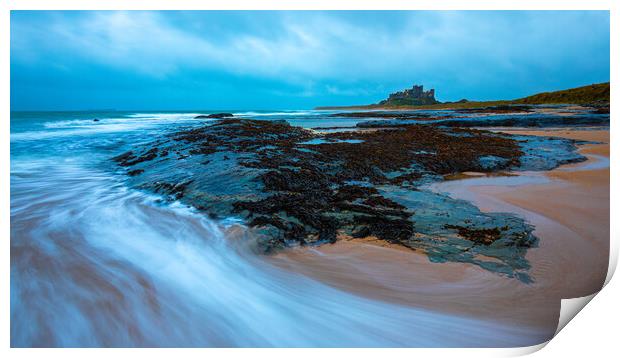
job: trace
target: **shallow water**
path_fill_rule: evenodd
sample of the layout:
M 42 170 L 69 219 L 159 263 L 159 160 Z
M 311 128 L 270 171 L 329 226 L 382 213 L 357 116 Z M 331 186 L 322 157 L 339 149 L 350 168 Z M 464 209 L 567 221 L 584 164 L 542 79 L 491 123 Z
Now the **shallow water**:
M 152 140 L 153 136 L 184 126 L 196 125 L 203 122 L 193 119 L 195 113 L 92 113 L 13 113 L 11 120 L 11 345 L 15 347 L 48 346 L 321 346 L 509 346 L 535 344 L 538 333 L 523 327 L 509 327 L 491 322 L 428 311 L 369 299 L 341 291 L 300 275 L 276 267 L 251 251 L 252 237 L 250 232 L 233 218 L 213 221 L 178 203 L 165 203 L 155 196 L 129 188 L 125 177 L 109 159 L 134 144 Z M 290 123 L 326 123 L 320 113 L 293 114 Z M 276 118 L 291 115 L 278 113 L 270 116 Z

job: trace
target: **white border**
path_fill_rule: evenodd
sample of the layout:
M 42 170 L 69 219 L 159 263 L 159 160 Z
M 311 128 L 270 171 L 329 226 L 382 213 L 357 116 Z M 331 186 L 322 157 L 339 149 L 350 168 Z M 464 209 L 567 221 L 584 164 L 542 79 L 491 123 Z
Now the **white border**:
M 174 10 L 207 9 L 221 10 L 234 9 L 263 10 L 276 9 L 299 10 L 338 10 L 343 9 L 376 10 L 387 9 L 454 10 L 611 10 L 611 82 L 618 83 L 618 73 L 615 67 L 619 60 L 618 49 L 620 42 L 617 25 L 618 21 L 618 2 L 603 0 L 536 0 L 505 0 L 492 2 L 488 0 L 445 0 L 440 2 L 436 0 L 403 1 L 397 0 L 370 1 L 366 0 L 301 0 L 297 1 L 271 0 L 254 1 L 246 0 L 215 1 L 181 0 L 106 0 L 97 1 L 79 0 L 0 0 L 0 76 L 2 80 L 0 103 L 2 116 L 1 139 L 3 144 L 1 148 L 0 225 L 3 235 L 5 248 L 2 252 L 2 289 L 0 315 L 2 344 L 9 354 L 16 356 L 27 356 L 38 354 L 54 357 L 79 355 L 106 356 L 110 354 L 147 354 L 155 357 L 171 354 L 183 354 L 195 356 L 210 354 L 230 356 L 245 354 L 274 357 L 312 357 L 318 353 L 331 356 L 346 354 L 365 357 L 375 353 L 402 357 L 421 354 L 425 356 L 509 356 L 526 354 L 537 350 L 546 345 L 517 349 L 418 349 L 414 351 L 407 349 L 372 350 L 362 349 L 324 349 L 320 351 L 305 349 L 222 349 L 205 351 L 201 349 L 182 349 L 137 351 L 126 349 L 107 350 L 99 349 L 35 349 L 10 349 L 9 333 L 10 329 L 9 283 L 10 271 L 9 240 L 10 202 L 9 164 L 10 86 L 10 56 L 9 51 L 10 37 L 9 10 L 55 10 L 72 9 L 95 10 Z M 616 351 L 618 310 L 617 305 L 620 300 L 620 286 L 617 279 L 607 286 L 602 295 L 597 295 L 584 311 L 543 350 L 537 354 L 541 356 L 567 356 L 599 354 Z M 619 217 L 617 185 L 618 167 L 612 155 L 610 212 L 612 218 Z M 611 251 L 612 255 L 607 281 L 611 279 L 617 263 L 619 232 L 617 221 L 611 220 Z M 619 92 L 616 87 L 612 85 L 612 123 L 617 117 Z M 616 140 L 611 140 L 611 151 L 617 154 L 619 145 Z M 612 124 L 611 139 L 615 138 L 616 126 Z

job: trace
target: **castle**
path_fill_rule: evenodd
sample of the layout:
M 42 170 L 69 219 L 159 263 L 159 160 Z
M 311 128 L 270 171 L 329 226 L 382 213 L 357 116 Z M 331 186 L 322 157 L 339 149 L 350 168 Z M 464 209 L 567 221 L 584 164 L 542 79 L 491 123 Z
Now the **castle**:
M 425 92 L 422 85 L 413 85 L 411 89 L 407 89 L 403 91 L 396 92 L 389 95 L 388 99 L 379 102 L 379 105 L 419 105 L 434 104 L 439 102 L 434 98 L 435 92 L 433 88 Z

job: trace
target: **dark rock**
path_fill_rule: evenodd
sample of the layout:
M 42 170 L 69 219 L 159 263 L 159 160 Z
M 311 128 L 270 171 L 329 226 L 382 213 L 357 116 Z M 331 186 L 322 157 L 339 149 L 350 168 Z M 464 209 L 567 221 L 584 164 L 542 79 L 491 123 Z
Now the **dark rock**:
M 126 173 L 130 176 L 136 176 L 143 173 L 145 171 L 142 169 L 134 169 L 136 170 L 131 170 Z
M 489 245 L 501 238 L 501 229 L 496 227 L 488 229 L 477 229 L 463 226 L 453 225 L 445 225 L 446 228 L 453 229 L 457 230 L 458 235 L 466 239 L 474 242 L 478 244 Z
M 203 115 L 199 115 L 194 117 L 194 119 L 217 119 L 231 117 L 235 116 L 231 113 L 213 113 L 215 114 Z
M 189 185 L 194 181 L 192 180 L 189 180 L 178 183 L 155 182 L 153 186 L 156 192 L 164 193 L 172 196 L 177 200 L 182 198 L 187 187 Z
M 433 118 L 437 120 L 427 122 L 429 125 L 464 128 L 497 127 L 552 127 L 569 126 L 573 127 L 582 126 L 609 126 L 610 120 L 609 115 L 599 114 L 577 114 L 569 116 L 541 115 L 535 113 L 524 115 L 506 115 L 486 116 L 466 118 Z M 407 119 L 395 118 L 396 119 L 369 121 L 362 122 L 355 124 L 359 128 L 377 128 L 400 127 L 420 124 L 419 120 L 413 121 Z M 484 111 L 480 113 L 490 113 Z
M 329 115 L 332 117 L 362 118 L 384 118 L 391 119 L 414 120 L 427 120 L 444 118 L 448 118 L 448 116 L 443 117 L 431 116 L 430 114 L 417 112 L 418 111 L 367 111 L 363 112 L 350 112 L 336 113 Z
M 461 113 L 527 113 L 532 112 L 532 107 L 527 105 L 498 105 L 496 106 L 491 106 L 479 108 L 469 108 L 457 109 L 456 112 Z
M 122 163 L 130 159 L 135 157 L 133 153 L 133 151 L 129 151 L 114 157 L 111 159 L 119 163 Z
M 473 130 L 464 130 L 473 135 L 457 142 L 443 129 L 426 126 L 416 126 L 401 130 L 387 130 L 370 132 L 334 133 L 326 135 L 327 143 L 312 145 L 312 152 L 299 151 L 302 142 L 316 136 L 310 131 L 274 121 L 224 120 L 211 126 L 200 127 L 175 134 L 174 141 L 191 144 L 188 150 L 193 155 L 209 156 L 219 152 L 244 154 L 244 158 L 237 163 L 242 166 L 265 171 L 257 173 L 256 180 L 262 184 L 262 191 L 274 194 L 255 201 L 238 201 L 233 203 L 234 212 L 246 212 L 263 223 L 274 221 L 272 226 L 282 229 L 281 221 L 286 223 L 292 218 L 303 224 L 304 242 L 320 240 L 334 241 L 337 231 L 348 226 L 367 226 L 368 231 L 388 241 L 398 241 L 411 231 L 411 224 L 402 225 L 412 215 L 406 207 L 380 195 L 375 188 L 348 184 L 352 181 L 366 181 L 377 184 L 411 183 L 429 173 L 449 173 L 466 170 L 483 170 L 478 159 L 485 155 L 495 155 L 506 159 L 504 167 L 517 163 L 520 152 L 517 145 L 511 140 Z M 120 165 L 132 165 L 145 160 L 157 150 L 151 149 L 139 157 L 130 152 L 116 158 Z M 284 237 L 300 241 L 300 227 L 288 225 Z M 415 172 L 404 172 L 399 175 L 389 176 L 385 173 L 396 172 L 411 167 L 412 163 L 418 163 L 420 169 Z M 169 184 L 155 184 L 155 190 L 172 191 Z M 202 159 L 199 162 L 210 166 L 211 161 Z M 224 154 L 221 159 L 230 158 L 230 154 Z M 333 219 L 335 214 L 341 216 L 340 220 Z M 427 152 L 438 153 L 430 157 Z M 352 139 L 360 142 L 345 142 Z M 308 235 L 316 238 L 309 241 Z
M 610 114 L 610 107 L 601 107 L 592 111 L 592 113 L 597 114 Z
M 534 163 L 536 153 L 524 152 L 522 138 L 471 129 L 417 124 L 370 131 L 340 132 L 321 134 L 282 122 L 233 119 L 222 119 L 206 125 L 191 127 L 168 135 L 165 139 L 113 158 L 122 166 L 138 165 L 145 173 L 131 179 L 137 187 L 159 193 L 193 206 L 202 212 L 223 217 L 237 216 L 259 231 L 258 247 L 266 254 L 292 245 L 315 245 L 334 242 L 341 235 L 360 237 L 372 236 L 390 243 L 421 251 L 437 262 L 452 261 L 472 263 L 501 274 L 527 281 L 526 249 L 537 244 L 531 227 L 521 219 L 505 214 L 483 213 L 471 204 L 426 191 L 421 186 L 444 175 L 468 171 L 494 171 L 520 167 L 523 156 Z M 316 143 L 306 144 L 314 138 Z M 164 151 L 172 154 L 163 157 Z
M 157 156 L 158 150 L 159 149 L 155 147 L 148 150 L 140 156 L 135 156 L 132 151 L 130 151 L 113 158 L 112 159 L 117 162 L 122 166 L 132 166 L 136 164 L 155 159 Z

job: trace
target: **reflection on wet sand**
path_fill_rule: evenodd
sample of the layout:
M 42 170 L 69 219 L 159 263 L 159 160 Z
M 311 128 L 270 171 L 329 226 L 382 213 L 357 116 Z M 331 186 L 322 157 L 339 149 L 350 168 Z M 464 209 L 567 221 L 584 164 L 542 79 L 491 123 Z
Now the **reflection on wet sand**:
M 609 130 L 541 130 L 537 131 L 513 131 L 518 134 L 553 136 L 600 142 L 581 146 L 579 151 L 590 159 L 586 162 L 564 166 L 549 172 L 530 172 L 512 173 L 518 176 L 480 177 L 446 181 L 433 185 L 433 190 L 445 192 L 453 197 L 471 201 L 484 211 L 516 213 L 536 226 L 535 234 L 541 239 L 539 247 L 528 251 L 527 258 L 532 265 L 531 273 L 535 282 L 530 285 L 495 275 L 472 265 L 457 263 L 431 263 L 424 254 L 395 248 L 372 240 L 343 240 L 331 245 L 293 250 L 279 254 L 271 260 L 277 265 L 307 274 L 333 286 L 377 299 L 446 312 L 496 320 L 510 324 L 541 330 L 541 340 L 550 338 L 555 331 L 559 315 L 560 299 L 588 295 L 600 289 L 607 273 L 609 245 L 609 168 L 595 165 L 599 156 L 609 158 Z

